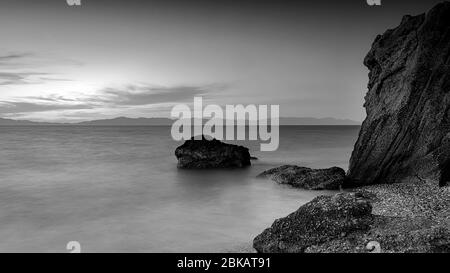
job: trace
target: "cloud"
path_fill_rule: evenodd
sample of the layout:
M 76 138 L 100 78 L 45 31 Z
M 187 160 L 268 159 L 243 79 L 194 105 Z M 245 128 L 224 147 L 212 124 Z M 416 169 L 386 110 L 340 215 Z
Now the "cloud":
M 54 65 L 54 60 L 50 61 L 45 59 L 39 58 L 36 54 L 26 52 L 24 53 L 16 53 L 5 55 L 0 55 L 0 86 L 34 84 L 39 84 L 51 81 L 71 81 L 70 79 L 55 77 L 58 73 L 45 72 L 33 72 L 36 68 L 40 71 L 44 68 L 48 69 L 48 66 Z M 56 60 L 58 63 L 63 64 L 78 65 L 74 61 L 66 60 Z M 23 71 L 24 67 L 32 71 Z
M 25 67 L 39 67 L 51 65 L 76 66 L 81 66 L 85 64 L 80 61 L 65 57 L 58 56 L 46 54 L 47 55 L 38 54 L 31 52 L 22 52 L 20 53 L 13 53 L 4 55 L 0 55 L 0 66 L 5 67 L 18 67 L 16 66 Z
M 204 96 L 215 91 L 227 88 L 227 85 L 213 84 L 212 85 L 196 86 L 179 86 L 169 87 L 146 85 L 128 85 L 122 88 L 113 88 L 111 87 L 100 90 L 96 95 L 88 95 L 78 98 L 68 98 L 60 95 L 54 94 L 43 96 L 30 96 L 15 98 L 8 100 L 0 101 L 0 114 L 9 115 L 13 114 L 46 112 L 53 111 L 79 110 L 92 111 L 98 109 L 111 112 L 124 111 L 145 113 L 145 111 L 153 107 L 164 108 L 168 108 L 175 103 L 188 102 L 192 102 L 194 96 Z M 11 80 L 21 81 L 20 77 L 15 78 L 10 76 Z
M 0 64 L 16 60 L 19 60 L 28 57 L 33 56 L 33 54 L 31 53 L 13 53 L 15 54 L 1 55 L 0 56 Z
M 44 78 L 43 78 L 39 76 L 48 75 L 48 73 L 22 72 L 0 72 L 0 85 L 10 85 L 31 84 L 42 83 Z
M 192 100 L 194 96 L 200 96 L 205 95 L 215 89 L 220 87 L 216 85 L 204 86 L 184 86 L 166 87 L 144 86 L 129 85 L 124 88 L 116 89 L 118 88 L 107 88 L 101 91 L 101 97 L 100 101 L 110 104 L 120 106 L 134 106 L 172 102 L 180 102 L 188 100 Z
M 51 102 L 55 102 L 59 103 L 64 102 L 76 102 L 79 100 L 67 98 L 60 95 L 54 94 L 49 94 L 51 95 L 43 96 L 31 96 L 21 97 L 24 99 L 38 101 Z
M 0 101 L 0 114 L 12 114 L 32 112 L 42 112 L 60 110 L 70 110 L 91 109 L 95 106 L 86 104 L 47 104 L 28 102 L 10 102 Z
M 72 79 L 62 78 L 46 77 L 40 77 L 38 78 L 42 81 L 56 81 L 65 82 L 69 82 L 73 81 Z

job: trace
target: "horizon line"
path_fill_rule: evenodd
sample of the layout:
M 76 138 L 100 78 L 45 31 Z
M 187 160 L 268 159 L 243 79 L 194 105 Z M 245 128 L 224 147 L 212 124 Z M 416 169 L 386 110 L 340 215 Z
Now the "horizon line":
M 150 120 L 165 120 L 172 121 L 179 120 L 174 118 L 166 117 L 138 117 L 136 118 L 124 116 L 118 116 L 116 117 L 108 118 L 104 118 L 85 120 L 68 121 L 56 120 L 44 120 L 22 119 L 17 119 L 5 117 L 0 117 L 0 120 L 6 120 L 10 121 L 23 122 L 40 123 L 68 125 L 73 124 L 73 125 L 83 123 L 107 121 L 112 121 L 121 119 L 136 120 L 143 120 L 141 119 Z M 308 119 L 321 120 L 325 120 L 329 119 L 339 121 L 345 121 L 360 124 L 364 121 L 355 120 L 348 118 L 323 117 L 317 117 L 305 116 L 301 117 L 289 116 L 283 116 L 278 119 Z M 215 120 L 208 118 L 204 118 L 201 120 Z M 243 120 L 235 118 L 234 121 Z M 245 121 L 249 121 L 251 119 L 246 118 Z M 256 119 L 257 122 L 263 119 Z M 223 118 L 224 121 L 229 119 Z M 270 118 L 265 119 L 270 121 Z M 190 119 L 195 119 L 194 117 Z

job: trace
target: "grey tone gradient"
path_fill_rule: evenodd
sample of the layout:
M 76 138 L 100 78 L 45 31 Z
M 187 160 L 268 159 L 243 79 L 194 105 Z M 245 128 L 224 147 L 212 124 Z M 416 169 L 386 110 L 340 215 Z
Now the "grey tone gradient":
M 69 7 L 64 0 L 31 1 L 19 0 L 3 0 L 0 4 L 0 53 L 0 116 L 7 118 L 60 121 L 78 121 L 121 116 L 138 117 L 167 117 L 172 106 L 178 102 L 191 103 L 194 95 L 202 95 L 207 103 L 224 104 L 280 104 L 281 116 L 302 116 L 348 118 L 361 121 L 365 114 L 362 106 L 367 82 L 367 69 L 362 65 L 362 61 L 376 35 L 399 24 L 403 15 L 423 13 L 439 1 L 382 1 L 382 7 L 369 7 L 364 0 L 342 1 L 260 1 L 253 0 L 233 1 L 152 1 L 82 0 L 82 7 Z

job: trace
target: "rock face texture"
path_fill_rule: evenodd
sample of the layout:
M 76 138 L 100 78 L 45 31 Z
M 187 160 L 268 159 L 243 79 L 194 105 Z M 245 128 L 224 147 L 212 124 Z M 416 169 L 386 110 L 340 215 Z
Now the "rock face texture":
M 348 186 L 358 186 L 372 184 L 400 182 L 406 178 L 415 176 L 434 179 L 445 185 L 450 179 L 449 171 L 450 163 L 450 1 L 439 4 L 426 14 L 415 16 L 405 16 L 398 27 L 387 31 L 377 37 L 363 63 L 370 69 L 369 77 L 368 92 L 365 98 L 365 105 L 367 116 L 363 124 L 351 158 L 348 174 Z
M 251 165 L 249 150 L 242 146 L 233 145 L 224 143 L 215 139 L 209 141 L 202 136 L 202 140 L 196 140 L 192 139 L 187 141 L 176 149 L 175 154 L 178 160 L 178 167 L 188 169 L 199 169 L 222 168 L 242 168 Z
M 266 230 L 255 238 L 253 244 L 254 248 L 259 252 L 270 253 L 293 253 L 304 252 L 309 247 L 327 242 L 353 232 L 368 230 L 373 220 L 371 212 L 372 208 L 369 201 L 365 199 L 363 195 L 354 193 L 345 193 L 332 196 L 319 196 L 301 207 L 295 212 L 284 218 L 276 220 L 271 227 Z
M 285 165 L 280 167 L 267 170 L 257 176 L 260 177 L 266 177 L 280 184 L 288 184 L 300 188 L 312 190 L 339 190 L 344 181 L 345 177 L 345 172 L 342 168 L 334 167 L 327 169 L 313 169 L 291 165 Z
M 449 229 L 444 226 L 440 226 L 426 218 L 416 218 L 412 219 L 406 218 L 399 218 L 378 216 L 374 216 L 374 220 L 370 230 L 366 232 L 355 232 L 339 238 L 317 245 L 311 246 L 304 251 L 310 253 L 364 253 L 368 252 L 393 253 L 449 253 L 450 249 L 450 240 L 449 242 L 450 233 Z

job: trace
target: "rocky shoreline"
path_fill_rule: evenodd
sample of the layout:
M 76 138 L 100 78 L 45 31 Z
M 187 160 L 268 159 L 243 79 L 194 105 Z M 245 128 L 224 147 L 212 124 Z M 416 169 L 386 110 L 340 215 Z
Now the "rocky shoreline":
M 362 126 L 350 160 L 350 166 L 342 185 L 351 191 L 330 196 L 319 196 L 286 217 L 277 220 L 253 240 L 253 246 L 259 252 L 279 252 L 283 253 L 312 252 L 337 253 L 360 252 L 385 252 L 392 253 L 417 252 L 421 253 L 450 252 L 450 194 L 448 186 L 450 177 L 450 1 L 439 4 L 426 14 L 415 16 L 404 16 L 400 25 L 377 37 L 363 63 L 370 69 L 368 89 L 364 106 L 368 114 Z M 285 181 L 289 184 L 302 184 L 305 179 L 294 176 L 304 176 L 304 169 L 286 168 L 281 167 L 275 171 L 269 169 L 268 174 L 275 173 L 275 181 Z
M 295 212 L 284 218 L 276 220 L 273 225 L 255 238 L 253 244 L 254 248 L 259 252 L 280 253 L 297 253 L 301 252 L 316 253 L 358 253 L 377 252 L 394 253 L 415 252 L 419 253 L 428 252 L 450 252 L 450 214 L 449 210 L 450 202 L 450 188 L 437 186 L 436 181 L 423 181 L 419 180 L 406 183 L 378 185 L 365 187 L 349 192 L 344 192 L 331 196 L 321 196 L 302 206 Z
M 326 253 L 373 252 L 401 253 L 405 252 L 450 253 L 450 191 L 449 186 L 450 176 L 450 1 L 438 5 L 426 14 L 415 16 L 405 16 L 398 27 L 387 31 L 376 38 L 364 62 L 370 71 L 365 106 L 368 115 L 362 126 L 350 160 L 349 172 L 336 167 L 325 169 L 316 169 L 287 165 L 265 171 L 258 176 L 271 179 L 278 183 L 309 190 L 340 189 L 344 187 L 345 191 L 329 196 L 319 196 L 286 217 L 278 219 L 253 240 L 253 246 L 256 251 L 266 253 L 285 253 L 320 252 Z M 190 140 L 176 150 L 176 154 L 181 168 L 211 168 L 244 167 L 250 165 L 250 155 L 247 148 L 222 143 L 218 141 Z

